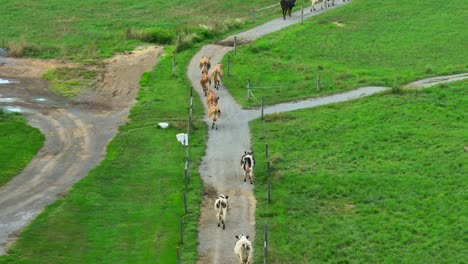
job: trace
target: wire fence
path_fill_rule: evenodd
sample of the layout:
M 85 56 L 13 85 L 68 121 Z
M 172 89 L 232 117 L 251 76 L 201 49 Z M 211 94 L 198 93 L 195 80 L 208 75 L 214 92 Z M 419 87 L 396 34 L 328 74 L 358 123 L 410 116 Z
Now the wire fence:
M 182 193 L 183 198 L 184 214 L 180 219 L 180 229 L 179 240 L 180 238 L 179 244 L 180 246 L 176 248 L 176 252 L 177 262 L 179 264 L 181 263 L 181 255 L 180 248 L 184 243 L 184 217 L 189 213 L 189 209 L 187 203 L 187 194 L 189 190 L 188 188 L 190 183 L 190 167 L 189 144 L 189 136 L 191 135 L 193 128 L 193 87 L 191 87 L 190 90 L 189 113 L 188 114 L 188 125 L 187 129 L 186 138 L 182 143 L 185 147 L 185 154 L 184 177 L 184 190 Z M 173 60 L 173 64 L 175 64 L 175 60 Z

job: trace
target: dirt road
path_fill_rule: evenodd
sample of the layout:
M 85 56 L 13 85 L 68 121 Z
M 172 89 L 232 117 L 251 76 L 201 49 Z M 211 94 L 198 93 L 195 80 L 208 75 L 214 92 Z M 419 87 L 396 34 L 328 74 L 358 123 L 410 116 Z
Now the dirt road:
M 59 66 L 67 66 L 59 62 L 49 61 L 15 59 L 0 57 L 0 78 L 11 82 L 0 86 L 0 108 L 23 113 L 31 126 L 38 128 L 46 137 L 44 145 L 38 154 L 24 170 L 5 186 L 0 189 L 0 255 L 4 254 L 8 248 L 15 240 L 22 229 L 26 225 L 49 204 L 65 193 L 73 184 L 84 176 L 101 161 L 105 154 L 106 147 L 126 118 L 137 94 L 142 73 L 152 70 L 163 49 L 155 47 L 148 47 L 125 54 L 117 55 L 106 62 L 96 89 L 87 93 L 72 101 L 54 94 L 47 89 L 48 83 L 39 79 L 42 72 L 47 69 Z

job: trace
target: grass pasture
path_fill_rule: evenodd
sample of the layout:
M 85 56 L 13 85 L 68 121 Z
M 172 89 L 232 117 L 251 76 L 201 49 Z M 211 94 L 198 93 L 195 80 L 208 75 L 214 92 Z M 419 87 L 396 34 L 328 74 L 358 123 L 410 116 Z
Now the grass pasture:
M 259 106 L 257 100 L 247 101 L 246 81 L 250 78 L 252 90 L 258 100 L 264 95 L 266 104 L 270 104 L 333 93 L 370 85 L 391 87 L 427 77 L 468 71 L 467 31 L 466 26 L 468 3 L 453 0 L 443 1 L 432 0 L 424 1 L 415 1 L 355 0 L 348 5 L 305 20 L 303 25 L 298 24 L 263 37 L 248 45 L 239 47 L 236 55 L 231 54 L 231 69 L 232 77 L 224 77 L 224 82 L 238 102 L 245 107 Z M 321 77 L 321 92 L 316 91 L 317 76 L 319 72 Z M 222 62 L 227 66 L 227 55 Z
M 206 124 L 200 120 L 203 112 L 194 110 L 195 131 L 190 138 L 191 176 L 189 190 L 187 195 L 189 214 L 185 216 L 183 202 L 184 180 L 185 149 L 176 139 L 175 134 L 187 132 L 189 94 L 188 85 L 185 79 L 185 68 L 179 67 L 177 74 L 184 77 L 172 77 L 171 72 L 172 57 L 166 56 L 161 59 L 154 71 L 143 75 L 137 104 L 131 111 L 128 123 L 120 128 L 119 132 L 108 146 L 106 158 L 84 178 L 77 183 L 73 187 L 65 196 L 46 208 L 21 234 L 18 242 L 8 251 L 8 255 L 0 257 L 0 263 L 176 263 L 176 248 L 180 247 L 182 260 L 186 263 L 194 263 L 197 257 L 197 229 L 200 205 L 203 194 L 202 183 L 198 173 L 198 166 L 205 149 Z M 179 244 L 179 222 L 183 217 L 185 229 L 183 246 Z M 188 64 L 192 53 L 186 52 L 177 56 L 181 63 Z M 165 120 L 171 125 L 166 129 L 161 129 L 156 124 Z M 203 109 L 200 101 L 195 97 L 194 109 Z
M 13 177 L 20 173 L 32 159 L 36 154 L 38 150 L 42 147 L 44 141 L 44 137 L 38 129 L 30 127 L 26 122 L 24 118 L 17 114 L 5 113 L 0 109 L 0 169 L 0 187 L 8 182 Z
M 466 201 L 468 155 L 464 148 L 468 143 L 468 93 L 466 81 L 418 91 L 406 91 L 399 95 L 389 93 L 340 104 L 267 116 L 264 122 L 257 120 L 251 123 L 254 147 L 257 152 L 256 185 L 257 209 L 256 213 L 257 237 L 262 238 L 264 223 L 269 225 L 269 263 L 464 263 L 468 254 L 466 236 L 468 231 Z M 268 205 L 266 201 L 266 172 L 265 157 L 262 151 L 268 142 L 272 172 L 272 202 Z M 258 238 L 255 242 L 256 249 L 256 262 L 260 263 L 263 256 L 263 240 Z
M 0 14 L 2 27 L 0 27 L 0 41 L 4 40 L 11 51 L 19 55 L 46 58 L 61 58 L 77 60 L 90 60 L 96 58 L 109 57 L 114 53 L 132 49 L 142 41 L 154 41 L 159 44 L 166 44 L 175 40 L 176 34 L 187 32 L 196 33 L 198 39 L 203 39 L 214 33 L 224 32 L 234 28 L 251 26 L 251 10 L 270 5 L 277 1 L 265 0 L 252 1 L 240 0 L 219 0 L 205 1 L 187 0 L 181 1 L 143 0 L 135 2 L 130 0 L 112 1 L 94 1 L 90 0 L 70 1 L 0 0 L 1 9 Z M 280 10 L 272 9 L 262 12 L 258 22 L 264 21 L 273 14 L 280 15 Z M 167 33 L 173 38 L 168 40 Z

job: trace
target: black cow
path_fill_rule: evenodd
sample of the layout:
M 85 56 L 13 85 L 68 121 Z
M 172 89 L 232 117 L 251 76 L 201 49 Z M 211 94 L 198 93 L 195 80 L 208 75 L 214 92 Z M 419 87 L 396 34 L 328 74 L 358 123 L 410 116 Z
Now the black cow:
M 296 0 L 281 0 L 280 5 L 281 3 L 281 5 L 283 16 L 284 21 L 285 19 L 287 12 L 290 17 L 291 15 L 291 11 L 292 9 L 295 5 Z

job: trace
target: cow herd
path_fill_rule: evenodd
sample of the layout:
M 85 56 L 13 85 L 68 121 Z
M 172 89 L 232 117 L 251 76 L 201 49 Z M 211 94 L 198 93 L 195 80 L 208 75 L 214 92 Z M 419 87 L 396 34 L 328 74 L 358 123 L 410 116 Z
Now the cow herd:
M 221 111 L 218 107 L 218 103 L 220 98 L 216 93 L 214 89 L 219 90 L 222 76 L 223 78 L 222 64 L 217 63 L 210 72 L 211 64 L 211 57 L 207 56 L 202 56 L 199 63 L 199 67 L 201 71 L 200 84 L 206 98 L 206 102 L 208 109 L 208 115 L 212 122 L 211 128 L 217 130 L 217 121 L 221 115 Z M 252 245 L 248 235 L 236 235 L 237 241 L 234 248 L 234 252 L 239 258 L 241 264 L 248 264 L 252 263 Z M 226 224 L 226 216 L 229 208 L 228 195 L 220 194 L 215 200 L 213 206 L 216 212 L 217 226 L 225 230 Z M 241 158 L 240 164 L 244 172 L 244 182 L 246 182 L 248 177 L 250 184 L 253 184 L 253 169 L 255 165 L 255 160 L 253 155 L 253 151 L 245 151 Z M 212 90 L 211 88 L 212 80 L 214 85 Z
M 286 15 L 289 15 L 291 18 L 291 13 L 292 9 L 295 5 L 296 0 L 281 0 L 280 3 L 282 10 L 283 17 L 284 21 L 286 19 Z M 311 4 L 311 12 L 316 11 L 315 4 L 322 2 L 321 10 L 325 7 L 330 7 L 335 5 L 335 0 L 310 0 Z M 352 0 L 343 0 L 343 2 L 350 1 Z
M 216 64 L 209 75 L 209 70 L 211 67 L 211 57 L 203 56 L 200 61 L 199 65 L 201 72 L 200 84 L 203 90 L 206 97 L 206 101 L 208 109 L 208 115 L 212 122 L 212 129 L 216 128 L 217 131 L 217 126 L 216 121 L 221 117 L 221 111 L 218 107 L 218 103 L 219 97 L 211 88 L 212 78 L 214 82 L 214 87 L 218 91 L 223 73 L 222 68 L 222 64 Z

